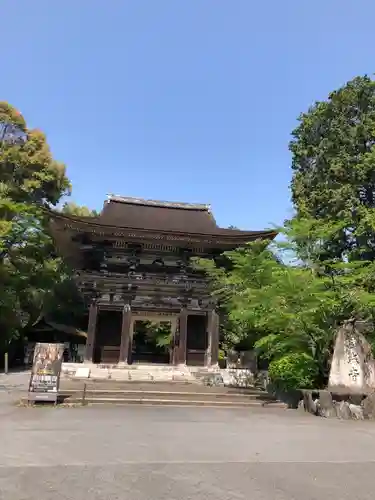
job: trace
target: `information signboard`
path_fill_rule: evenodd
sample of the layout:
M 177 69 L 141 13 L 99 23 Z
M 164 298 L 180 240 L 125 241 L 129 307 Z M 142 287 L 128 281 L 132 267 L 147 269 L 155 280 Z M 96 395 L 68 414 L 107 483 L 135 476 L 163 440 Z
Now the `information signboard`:
M 64 348 L 64 344 L 50 343 L 37 343 L 35 346 L 33 362 L 29 386 L 28 401 L 46 401 L 57 402 L 59 384 Z

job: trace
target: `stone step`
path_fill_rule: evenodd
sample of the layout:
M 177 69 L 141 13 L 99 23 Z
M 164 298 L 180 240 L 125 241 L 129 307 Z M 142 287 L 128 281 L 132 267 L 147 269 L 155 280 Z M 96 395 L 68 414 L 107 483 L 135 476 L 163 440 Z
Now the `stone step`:
M 208 402 L 211 401 L 216 402 L 220 401 L 233 403 L 268 402 L 274 402 L 275 400 L 272 396 L 266 393 L 236 394 L 213 392 L 173 391 L 174 392 L 162 391 L 150 391 L 128 390 L 124 391 L 107 389 L 109 390 L 86 390 L 85 395 L 86 399 L 124 399 L 129 400 L 136 399 L 159 400 L 157 399 L 168 400 L 188 400 Z M 81 389 L 73 389 L 69 390 L 60 390 L 58 394 L 67 399 L 73 398 L 81 400 L 85 391 Z
M 254 381 L 254 376 L 248 369 L 220 369 L 214 366 L 210 367 L 203 367 L 180 365 L 174 366 L 170 365 L 144 364 L 125 365 L 125 364 L 106 365 L 63 363 L 61 379 L 72 378 L 99 380 L 112 379 L 112 380 L 148 382 L 147 381 L 167 382 L 171 381 L 192 382 L 197 384 L 212 385 L 224 384 L 226 386 L 233 386 L 246 388 L 253 385 Z
M 106 380 L 97 381 L 89 379 L 84 381 L 75 379 L 62 379 L 59 388 L 60 399 L 67 403 L 78 404 L 86 403 L 95 404 L 136 405 L 134 404 L 181 406 L 205 406 L 234 408 L 239 407 L 256 407 L 285 408 L 285 405 L 275 400 L 273 396 L 262 390 L 254 388 L 232 388 L 221 386 L 214 386 L 210 387 L 193 383 L 147 381 L 143 382 Z
M 223 394 L 247 395 L 252 394 L 270 396 L 267 392 L 261 389 L 253 387 L 241 388 L 236 388 L 220 386 L 207 386 L 187 381 L 137 381 L 115 380 L 111 379 L 99 380 L 85 379 L 87 380 L 71 379 L 62 379 L 60 385 L 60 391 L 81 390 L 86 386 L 86 391 L 103 391 L 105 392 L 112 391 L 126 392 L 131 391 L 172 393 L 177 392 L 184 392 L 210 394 L 216 393 Z
M 94 371 L 90 373 L 90 380 L 103 380 L 128 381 L 132 380 L 141 382 L 144 381 L 171 381 L 175 380 L 196 382 L 196 379 L 191 374 L 177 371 L 161 372 L 156 371 L 154 372 L 123 370 L 114 370 L 110 372 L 102 371 Z
M 185 365 L 176 366 L 174 365 L 150 364 L 132 364 L 128 365 L 124 364 L 112 365 L 100 364 L 102 365 L 91 365 L 91 370 L 100 370 L 119 371 L 123 370 L 132 371 L 149 371 L 170 372 L 176 370 L 190 372 L 189 368 Z
M 276 402 L 266 403 L 259 401 L 226 401 L 204 400 L 168 398 L 154 398 L 138 397 L 130 398 L 108 397 L 87 397 L 84 403 L 92 405 L 96 404 L 107 405 L 135 405 L 158 406 L 198 406 L 224 408 L 249 408 L 262 407 L 266 406 L 268 408 L 286 408 L 283 403 Z M 73 404 L 82 402 L 82 399 L 73 396 L 64 400 L 66 401 L 64 402 Z
M 89 379 L 85 382 L 77 380 L 65 380 L 61 382 L 59 393 L 66 402 L 81 403 L 85 391 L 85 402 L 92 404 L 140 404 L 214 406 L 225 406 L 229 407 L 242 406 L 257 406 L 284 407 L 284 405 L 276 401 L 274 397 L 266 392 L 255 388 L 246 388 L 242 389 L 219 386 L 209 387 L 192 383 L 164 382 L 130 382 L 109 380 L 95 381 Z

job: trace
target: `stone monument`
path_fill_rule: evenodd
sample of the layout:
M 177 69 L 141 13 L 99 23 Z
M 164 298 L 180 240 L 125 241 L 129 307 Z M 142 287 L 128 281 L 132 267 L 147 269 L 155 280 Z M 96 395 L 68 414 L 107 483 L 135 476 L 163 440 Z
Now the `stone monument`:
M 366 326 L 363 322 L 346 321 L 337 332 L 334 350 L 329 377 L 328 390 L 333 393 L 352 394 L 367 394 L 375 390 L 375 363 L 370 344 L 366 339 L 363 333 Z

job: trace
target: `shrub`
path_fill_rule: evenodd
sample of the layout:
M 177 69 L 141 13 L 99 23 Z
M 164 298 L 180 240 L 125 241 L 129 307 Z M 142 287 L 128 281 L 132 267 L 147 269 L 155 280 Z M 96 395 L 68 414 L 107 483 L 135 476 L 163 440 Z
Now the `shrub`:
M 318 368 L 315 360 L 307 354 L 303 353 L 298 353 L 294 354 L 288 354 L 271 362 L 269 366 L 269 375 L 271 383 L 276 387 L 283 390 L 298 389 L 310 389 L 315 387 L 319 374 Z

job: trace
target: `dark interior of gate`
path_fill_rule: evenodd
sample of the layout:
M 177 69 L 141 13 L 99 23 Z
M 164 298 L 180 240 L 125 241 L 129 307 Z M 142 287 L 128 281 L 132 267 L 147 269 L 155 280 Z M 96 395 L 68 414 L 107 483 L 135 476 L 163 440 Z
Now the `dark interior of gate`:
M 187 322 L 187 341 L 186 364 L 196 366 L 203 366 L 205 363 L 205 358 L 208 345 L 207 338 L 207 318 L 203 315 L 189 315 Z
M 96 332 L 94 350 L 94 357 L 93 361 L 96 363 L 116 364 L 119 360 L 121 337 L 122 315 L 121 311 L 104 311 L 99 311 L 96 328 Z
M 140 320 L 135 322 L 134 326 L 132 347 L 131 363 L 152 363 L 169 364 L 171 360 L 171 351 L 173 347 L 172 331 L 170 322 L 163 322 L 157 323 L 150 321 L 144 321 Z
M 158 322 L 139 320 L 134 322 L 133 335 L 129 360 L 129 364 L 142 363 L 173 364 L 173 359 L 174 340 L 171 321 L 162 321 Z M 117 364 L 119 360 L 121 339 L 122 317 L 122 311 L 108 311 L 104 310 L 99 312 L 96 329 L 93 362 L 99 364 Z M 203 315 L 189 315 L 187 322 L 187 341 L 186 364 L 196 366 L 204 366 L 208 346 L 207 329 L 207 317 Z

